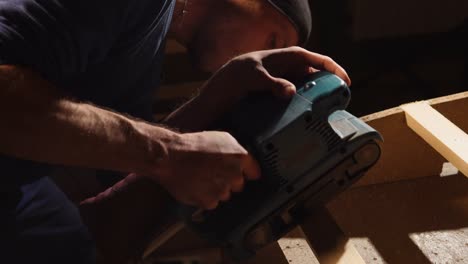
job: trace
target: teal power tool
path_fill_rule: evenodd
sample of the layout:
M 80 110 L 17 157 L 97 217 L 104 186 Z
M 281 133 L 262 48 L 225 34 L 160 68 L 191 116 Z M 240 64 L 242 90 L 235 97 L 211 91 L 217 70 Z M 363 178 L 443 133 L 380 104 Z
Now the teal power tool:
M 269 243 L 279 239 L 302 221 L 305 215 L 317 206 L 326 202 L 344 190 L 361 177 L 379 159 L 381 151 L 379 144 L 382 139 L 378 132 L 359 119 L 344 110 L 350 101 L 350 91 L 345 82 L 335 75 L 327 72 L 319 72 L 309 76 L 301 83 L 297 84 L 297 93 L 289 102 L 265 95 L 249 97 L 221 120 L 221 127 L 232 133 L 234 137 L 254 155 L 261 165 L 262 176 L 260 180 L 247 183 L 243 192 L 232 196 L 230 201 L 223 203 L 215 210 L 188 214 L 185 221 L 188 226 L 202 236 L 218 245 L 222 245 L 235 260 L 244 260 Z

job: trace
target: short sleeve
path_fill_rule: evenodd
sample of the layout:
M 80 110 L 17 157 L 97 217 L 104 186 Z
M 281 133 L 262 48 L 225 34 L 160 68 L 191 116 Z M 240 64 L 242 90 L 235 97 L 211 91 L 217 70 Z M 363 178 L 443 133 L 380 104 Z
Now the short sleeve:
M 87 0 L 0 0 L 0 63 L 28 66 L 40 73 L 50 81 L 59 82 L 66 77 L 84 71 L 91 64 L 97 63 L 104 58 L 111 48 L 113 43 L 121 30 L 123 30 L 125 17 L 124 11 L 126 3 L 132 1 Z

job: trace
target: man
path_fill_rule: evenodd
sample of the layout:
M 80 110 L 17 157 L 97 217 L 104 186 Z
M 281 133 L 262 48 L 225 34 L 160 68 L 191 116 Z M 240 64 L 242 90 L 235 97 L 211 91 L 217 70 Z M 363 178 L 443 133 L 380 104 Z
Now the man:
M 306 0 L 275 1 L 261 0 L 143 0 L 139 1 L 111 0 L 94 1 L 86 0 L 0 0 L 0 119 L 3 125 L 0 131 L 0 163 L 2 171 L 1 204 L 1 259 L 11 259 L 11 263 L 93 263 L 95 258 L 94 245 L 87 229 L 82 223 L 78 211 L 48 177 L 52 165 L 56 164 L 134 173 L 151 179 L 166 189 L 180 202 L 212 210 L 221 201 L 228 200 L 231 192 L 241 191 L 245 181 L 261 177 L 257 163 L 228 133 L 214 131 L 199 132 L 238 100 L 254 90 L 269 90 L 286 99 L 296 91 L 288 80 L 318 69 L 336 73 L 350 83 L 345 71 L 329 58 L 291 46 L 305 43 L 310 32 L 310 15 Z M 158 87 L 165 39 L 169 34 L 187 47 L 196 67 L 215 73 L 194 98 L 167 118 L 165 125 L 188 133 L 182 133 L 152 123 L 151 100 L 154 89 Z M 240 54 L 230 62 L 221 67 L 225 62 Z M 243 54 L 257 50 L 265 51 Z

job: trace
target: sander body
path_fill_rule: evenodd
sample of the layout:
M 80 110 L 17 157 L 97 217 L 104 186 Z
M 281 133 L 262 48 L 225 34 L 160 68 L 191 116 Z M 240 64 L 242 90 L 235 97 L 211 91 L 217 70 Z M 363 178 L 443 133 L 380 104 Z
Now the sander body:
M 222 247 L 236 260 L 244 260 L 266 245 L 277 240 L 301 223 L 305 216 L 318 206 L 322 205 L 357 181 L 370 168 L 377 162 L 381 154 L 380 143 L 382 139 L 379 133 L 362 121 L 345 111 L 351 96 L 350 91 L 345 82 L 335 75 L 327 72 L 318 72 L 307 77 L 303 82 L 296 84 L 297 92 L 292 99 L 286 101 L 267 95 L 253 95 L 242 101 L 219 122 L 220 127 L 229 132 L 255 157 L 261 166 L 262 176 L 259 180 L 246 183 L 243 192 L 234 194 L 228 202 L 221 203 L 215 210 L 199 212 L 182 213 L 187 226 L 203 237 Z

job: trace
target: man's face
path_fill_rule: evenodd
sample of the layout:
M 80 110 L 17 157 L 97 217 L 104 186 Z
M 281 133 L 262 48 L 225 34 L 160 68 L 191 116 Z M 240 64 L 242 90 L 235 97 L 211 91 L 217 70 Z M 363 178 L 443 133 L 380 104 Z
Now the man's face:
M 213 72 L 234 57 L 251 51 L 280 48 L 297 45 L 298 43 L 298 34 L 295 28 L 288 18 L 280 12 L 265 0 L 261 0 L 254 5 L 246 5 L 242 4 L 232 7 L 221 5 L 216 12 L 212 12 L 204 21 L 192 42 L 188 46 L 189 53 L 196 67 L 208 72 Z

